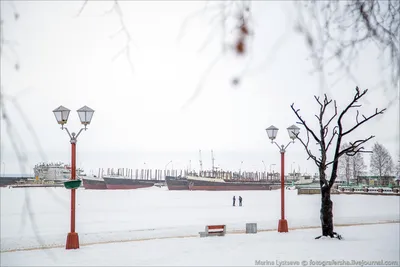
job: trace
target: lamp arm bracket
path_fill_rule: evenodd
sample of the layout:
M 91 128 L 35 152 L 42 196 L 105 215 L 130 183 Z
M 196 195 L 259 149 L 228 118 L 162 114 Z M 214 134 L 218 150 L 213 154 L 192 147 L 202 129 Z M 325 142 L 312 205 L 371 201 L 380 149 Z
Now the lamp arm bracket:
M 69 136 L 72 141 L 73 138 L 70 133 L 67 127 L 62 127 L 65 129 Z
M 283 152 L 285 152 L 288 146 L 292 143 L 294 143 L 294 141 L 295 140 L 291 141 L 284 147 Z
M 81 128 L 77 135 L 76 135 L 75 139 L 77 139 L 80 134 L 82 131 L 82 130 L 86 130 L 86 128 Z
M 272 142 L 277 146 L 280 151 L 281 151 L 281 147 L 274 141 Z

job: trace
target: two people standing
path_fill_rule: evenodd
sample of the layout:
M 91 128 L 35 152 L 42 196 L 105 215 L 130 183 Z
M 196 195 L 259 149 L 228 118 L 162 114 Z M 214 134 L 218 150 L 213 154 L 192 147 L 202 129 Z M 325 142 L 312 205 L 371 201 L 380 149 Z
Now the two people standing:
M 239 196 L 239 206 L 242 206 L 242 200 L 243 200 L 241 196 Z M 234 195 L 233 197 L 233 205 L 234 207 L 236 202 L 236 198 Z

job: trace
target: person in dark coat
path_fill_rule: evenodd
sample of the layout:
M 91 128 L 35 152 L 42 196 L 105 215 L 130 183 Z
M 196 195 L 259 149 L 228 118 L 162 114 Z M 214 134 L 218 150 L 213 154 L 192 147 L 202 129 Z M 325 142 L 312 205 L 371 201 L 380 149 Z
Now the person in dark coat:
M 242 206 L 242 198 L 243 197 L 239 196 L 239 206 Z
M 235 202 L 236 200 L 235 196 L 233 196 L 233 206 L 235 206 Z

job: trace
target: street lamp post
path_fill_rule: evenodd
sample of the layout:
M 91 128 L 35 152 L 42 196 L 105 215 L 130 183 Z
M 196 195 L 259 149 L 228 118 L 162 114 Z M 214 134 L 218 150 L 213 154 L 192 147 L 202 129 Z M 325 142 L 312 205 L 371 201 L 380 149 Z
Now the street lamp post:
M 288 224 L 286 218 L 285 220 L 284 197 L 284 192 L 285 188 L 284 183 L 284 155 L 287 148 L 291 143 L 294 143 L 294 141 L 299 133 L 300 129 L 300 128 L 294 125 L 291 126 L 287 128 L 289 135 L 289 136 L 292 140 L 285 146 L 283 145 L 279 146 L 274 140 L 276 137 L 278 130 L 275 126 L 271 126 L 266 129 L 269 139 L 271 139 L 271 143 L 273 143 L 277 146 L 280 151 L 281 155 L 281 219 L 279 220 L 278 227 L 278 232 L 288 232 Z
M 70 181 L 76 180 L 76 145 L 77 139 L 80 134 L 83 130 L 87 130 L 87 125 L 89 125 L 93 116 L 94 110 L 90 109 L 89 107 L 85 106 L 77 110 L 81 122 L 84 126 L 84 128 L 81 128 L 78 134 L 72 133 L 69 132 L 68 128 L 64 127 L 67 122 L 70 110 L 62 106 L 61 106 L 53 111 L 57 121 L 61 126 L 61 130 L 65 129 L 68 134 L 70 138 L 71 148 L 71 176 Z M 71 188 L 71 228 L 68 234 L 66 244 L 66 249 L 79 249 L 79 240 L 78 233 L 75 232 L 75 214 L 76 192 L 76 188 Z
M 3 177 L 5 177 L 5 162 L 2 162 L 3 166 Z M 1 174 L 0 173 L 0 175 L 1 175 Z

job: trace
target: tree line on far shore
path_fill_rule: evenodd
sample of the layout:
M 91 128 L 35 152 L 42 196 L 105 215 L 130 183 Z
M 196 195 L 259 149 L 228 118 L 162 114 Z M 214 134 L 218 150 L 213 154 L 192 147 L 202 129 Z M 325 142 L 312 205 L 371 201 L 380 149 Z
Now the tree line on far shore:
M 373 145 L 370 157 L 370 174 L 378 177 L 380 181 L 391 176 L 400 176 L 400 157 L 396 165 L 391 155 L 384 145 L 377 142 Z M 354 180 L 359 184 L 362 176 L 367 176 L 366 167 L 367 167 L 364 162 L 364 155 L 360 153 L 353 156 L 343 155 L 339 160 L 339 173 L 341 177 L 346 179 L 347 181 Z M 350 145 L 346 143 L 342 145 L 342 149 L 344 149 Z

